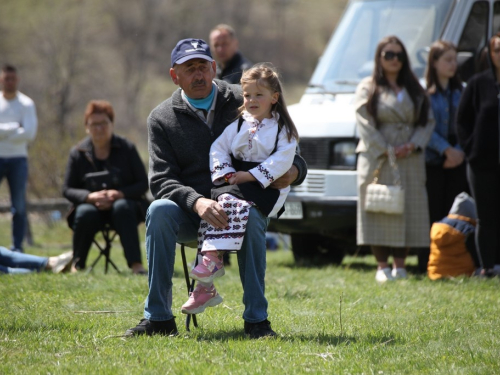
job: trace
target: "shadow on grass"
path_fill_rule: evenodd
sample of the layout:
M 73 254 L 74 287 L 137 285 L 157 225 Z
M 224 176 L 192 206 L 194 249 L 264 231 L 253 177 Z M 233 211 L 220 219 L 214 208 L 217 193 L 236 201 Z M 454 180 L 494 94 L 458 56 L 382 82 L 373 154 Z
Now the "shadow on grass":
M 348 335 L 337 335 L 325 333 L 308 334 L 306 333 L 278 333 L 277 339 L 288 342 L 315 342 L 319 344 L 336 346 L 343 345 L 348 345 L 361 342 L 372 346 L 393 345 L 397 344 L 396 340 L 393 336 L 385 335 L 371 335 L 361 338 Z M 223 342 L 230 341 L 249 340 L 242 329 L 222 330 L 215 332 L 208 332 L 203 330 L 203 328 L 191 328 L 190 332 L 181 333 L 181 335 L 185 335 L 194 339 L 200 342 L 207 341 L 219 341 Z M 260 340 L 272 340 L 271 338 Z
M 305 333 L 297 334 L 292 333 L 285 335 L 279 337 L 284 341 L 297 342 L 315 342 L 319 344 L 326 345 L 331 345 L 335 346 L 342 345 L 347 345 L 355 343 L 359 340 L 353 336 L 341 335 L 335 335 L 323 333 L 313 334 L 303 334 Z
M 361 261 L 353 261 L 343 265 L 343 269 L 350 269 L 362 272 L 375 274 L 376 269 L 376 265 L 366 263 Z M 419 267 L 416 265 L 406 265 L 406 269 L 409 275 L 416 277 L 418 279 L 424 279 L 427 277 L 426 274 L 419 271 Z

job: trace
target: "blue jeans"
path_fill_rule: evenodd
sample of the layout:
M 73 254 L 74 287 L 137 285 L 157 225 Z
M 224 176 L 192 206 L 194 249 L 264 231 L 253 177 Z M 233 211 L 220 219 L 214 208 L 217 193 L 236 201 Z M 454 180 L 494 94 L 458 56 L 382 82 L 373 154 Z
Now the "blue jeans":
M 172 307 L 172 279 L 174 268 L 176 242 L 187 242 L 196 241 L 200 218 L 196 213 L 185 211 L 172 201 L 164 199 L 154 201 L 150 206 L 146 216 L 146 244 L 149 272 L 149 292 L 145 305 L 144 315 L 146 319 L 157 321 L 169 320 L 173 318 Z M 241 250 L 237 252 L 237 256 L 241 282 L 243 287 L 243 302 L 245 306 L 243 318 L 246 322 L 257 323 L 267 319 L 267 309 L 268 305 L 265 294 L 266 248 L 265 235 L 269 219 L 261 214 L 256 208 L 251 207 L 245 236 Z
M 9 187 L 11 198 L 11 211 L 13 215 L 12 228 L 12 235 L 13 249 L 22 251 L 22 244 L 27 226 L 26 209 L 26 201 L 25 197 L 26 193 L 26 186 L 28 174 L 28 162 L 26 157 L 15 157 L 11 158 L 0 158 L 0 183 L 6 176 Z
M 19 273 L 30 273 L 30 272 L 43 270 L 46 266 L 49 258 L 26 254 L 12 251 L 0 246 L 0 273 L 14 274 Z

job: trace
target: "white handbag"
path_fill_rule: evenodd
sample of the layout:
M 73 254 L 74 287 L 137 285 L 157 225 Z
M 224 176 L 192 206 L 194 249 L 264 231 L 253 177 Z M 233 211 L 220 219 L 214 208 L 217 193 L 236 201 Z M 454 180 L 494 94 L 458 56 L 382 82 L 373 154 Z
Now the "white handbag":
M 372 183 L 368 184 L 365 197 L 364 208 L 366 212 L 393 214 L 403 214 L 404 210 L 404 204 L 405 200 L 403 187 L 401 185 L 399 171 L 397 166 L 393 148 L 389 146 L 388 153 L 389 162 L 392 168 L 394 179 L 394 185 L 384 185 L 378 183 L 378 177 L 381 168 L 385 160 L 385 158 L 381 160 L 377 168 L 374 172 L 374 179 Z

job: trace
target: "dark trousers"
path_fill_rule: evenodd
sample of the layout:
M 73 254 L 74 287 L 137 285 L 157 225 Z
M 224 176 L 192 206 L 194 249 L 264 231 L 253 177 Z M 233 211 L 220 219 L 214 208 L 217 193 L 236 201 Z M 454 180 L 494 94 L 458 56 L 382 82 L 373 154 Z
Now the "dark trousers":
M 452 169 L 446 169 L 439 166 L 434 166 L 426 165 L 426 186 L 428 197 L 430 224 L 440 220 L 448 215 L 450 209 L 456 196 L 462 192 L 470 193 L 466 171 L 466 162 L 457 167 Z
M 441 166 L 426 165 L 426 188 L 428 197 L 428 201 L 430 222 L 430 227 L 435 222 L 440 220 L 447 216 L 456 196 L 462 192 L 470 193 L 466 171 L 466 162 L 457 167 L 450 169 L 446 169 Z M 430 247 L 418 248 L 418 266 L 419 272 L 426 273 L 430 252 Z
M 467 169 L 467 174 L 473 196 L 476 203 L 478 218 L 478 222 L 476 228 L 476 245 L 478 252 L 479 261 L 482 268 L 489 269 L 493 268 L 495 264 L 500 264 L 500 193 L 500 166 L 494 169 L 484 170 L 468 166 Z
M 138 231 L 137 227 L 139 223 L 138 218 L 138 206 L 136 201 L 127 199 L 121 199 L 115 201 L 111 210 L 103 211 L 98 210 L 94 205 L 85 203 L 77 206 L 73 223 L 73 249 L 76 268 L 84 269 L 86 265 L 86 260 L 94 237 L 99 230 L 103 229 L 106 223 L 109 223 L 114 230 L 118 233 L 129 268 L 134 263 L 142 263 Z

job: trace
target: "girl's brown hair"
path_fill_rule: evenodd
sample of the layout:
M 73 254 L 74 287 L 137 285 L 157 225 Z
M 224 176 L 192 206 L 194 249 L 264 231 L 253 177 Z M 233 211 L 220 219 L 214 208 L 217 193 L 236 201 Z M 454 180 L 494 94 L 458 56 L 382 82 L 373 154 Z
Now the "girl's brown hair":
M 438 90 L 443 91 L 447 88 L 445 87 L 441 87 L 438 78 L 436 69 L 434 65 L 441 57 L 445 53 L 451 50 L 457 52 L 457 48 L 453 43 L 446 41 L 442 40 L 438 40 L 433 43 L 430 48 L 425 76 L 426 81 L 427 91 L 430 95 L 434 93 Z M 450 90 L 462 90 L 463 86 L 457 70 L 454 76 L 450 78 L 449 82 L 449 86 Z
M 411 70 L 410 64 L 407 52 L 401 40 L 395 36 L 387 36 L 378 43 L 375 54 L 375 65 L 372 77 L 372 88 L 368 98 L 367 107 L 368 112 L 375 120 L 375 122 L 378 126 L 377 113 L 377 106 L 381 87 L 388 88 L 389 84 L 386 78 L 380 61 L 383 48 L 387 45 L 392 43 L 400 46 L 404 55 L 401 69 L 398 74 L 397 81 L 398 86 L 406 88 L 410 96 L 414 106 L 414 111 L 416 120 L 416 125 L 423 126 L 427 123 L 429 106 L 429 101 L 424 90 Z
M 274 93 L 279 93 L 278 101 L 272 106 L 271 111 L 276 111 L 280 116 L 279 121 L 280 125 L 285 126 L 289 142 L 293 137 L 298 141 L 299 138 L 297 129 L 287 109 L 283 95 L 282 86 L 278 74 L 273 66 L 268 63 L 259 63 L 244 72 L 240 81 L 241 85 L 252 82 L 256 82 L 259 85 L 263 85 L 269 89 Z M 240 116 L 246 108 L 242 105 L 239 109 Z

